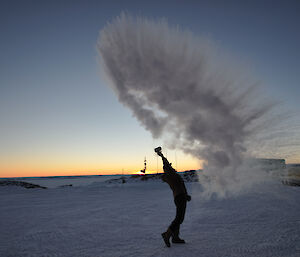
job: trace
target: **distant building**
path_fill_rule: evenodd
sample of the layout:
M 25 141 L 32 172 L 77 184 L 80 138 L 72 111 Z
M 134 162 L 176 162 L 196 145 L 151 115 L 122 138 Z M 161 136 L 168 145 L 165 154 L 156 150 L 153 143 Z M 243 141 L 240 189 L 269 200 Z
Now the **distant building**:
M 259 164 L 260 165 L 261 165 L 263 169 L 271 172 L 274 171 L 282 171 L 286 169 L 286 166 L 285 159 L 268 159 L 258 158 L 257 160 Z
M 285 159 L 271 159 L 259 158 L 256 158 L 249 160 L 250 166 L 254 167 L 258 167 L 258 168 L 273 174 L 276 175 L 283 175 L 286 171 L 286 166 Z

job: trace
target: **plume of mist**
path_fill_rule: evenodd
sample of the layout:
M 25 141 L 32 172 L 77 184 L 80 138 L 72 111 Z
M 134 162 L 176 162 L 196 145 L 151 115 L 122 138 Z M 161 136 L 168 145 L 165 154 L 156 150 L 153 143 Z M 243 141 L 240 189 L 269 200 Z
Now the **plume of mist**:
M 202 181 L 206 196 L 217 192 L 221 197 L 233 192 L 238 192 L 262 179 L 263 174 L 259 171 L 249 171 L 244 162 L 255 136 L 265 125 L 265 115 L 272 109 L 273 103 L 260 98 L 256 90 L 256 85 L 253 81 L 243 79 L 242 72 L 225 58 L 221 58 L 218 47 L 209 39 L 195 36 L 190 32 L 176 27 L 172 27 L 164 20 L 151 20 L 143 18 L 134 18 L 125 14 L 121 14 L 101 30 L 97 46 L 99 52 L 101 67 L 104 73 L 120 102 L 131 110 L 133 114 L 143 127 L 150 132 L 154 138 L 166 138 L 170 147 L 179 149 L 205 162 Z

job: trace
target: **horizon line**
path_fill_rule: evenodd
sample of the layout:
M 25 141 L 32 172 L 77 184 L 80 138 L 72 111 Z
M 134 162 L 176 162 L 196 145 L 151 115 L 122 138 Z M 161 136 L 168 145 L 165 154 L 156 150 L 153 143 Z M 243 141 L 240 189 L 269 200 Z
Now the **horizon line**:
M 60 175 L 39 176 L 20 176 L 4 177 L 0 176 L 0 179 L 21 178 L 44 178 L 63 177 L 74 177 L 95 176 L 114 176 L 133 175 L 143 175 L 162 174 L 163 172 L 150 171 L 145 173 L 145 174 L 138 171 L 139 172 L 129 173 L 121 173 L 103 174 L 86 174 Z M 176 172 L 194 171 L 199 170 L 203 170 L 201 169 L 189 169 L 191 170 L 178 171 Z

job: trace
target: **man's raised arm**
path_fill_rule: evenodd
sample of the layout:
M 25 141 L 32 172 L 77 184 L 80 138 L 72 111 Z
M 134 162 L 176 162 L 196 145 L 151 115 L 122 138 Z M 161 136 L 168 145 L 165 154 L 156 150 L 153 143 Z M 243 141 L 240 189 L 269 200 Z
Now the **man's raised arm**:
M 161 147 L 158 147 L 153 150 L 161 157 L 163 162 L 163 166 L 164 172 L 176 172 L 174 168 L 173 168 L 169 162 L 164 156 L 161 151 Z

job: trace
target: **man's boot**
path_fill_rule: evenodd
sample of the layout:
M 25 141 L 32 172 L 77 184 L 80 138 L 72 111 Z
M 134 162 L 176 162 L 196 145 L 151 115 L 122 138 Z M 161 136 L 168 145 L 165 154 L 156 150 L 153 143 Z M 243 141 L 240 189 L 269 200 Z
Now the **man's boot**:
M 170 247 L 171 245 L 169 239 L 170 241 L 170 238 L 172 235 L 173 234 L 171 229 L 169 227 L 168 230 L 165 232 L 161 234 L 164 241 L 167 247 Z
M 179 237 L 179 228 L 177 229 L 175 229 L 172 235 L 172 243 L 182 244 L 186 243 L 184 242 L 186 241 L 180 238 Z

